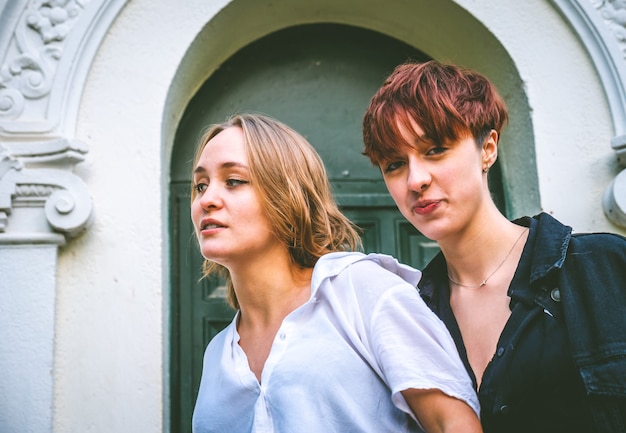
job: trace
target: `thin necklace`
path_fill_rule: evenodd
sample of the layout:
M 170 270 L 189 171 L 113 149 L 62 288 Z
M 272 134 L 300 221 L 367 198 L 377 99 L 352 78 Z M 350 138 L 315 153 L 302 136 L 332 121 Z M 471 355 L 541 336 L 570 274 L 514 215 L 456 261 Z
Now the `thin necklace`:
M 486 285 L 488 280 L 499 270 L 506 261 L 521 238 L 528 229 L 524 228 L 500 264 L 496 267 L 494 271 L 483 280 L 480 284 L 476 285 L 467 285 L 459 283 L 453 280 L 449 275 L 449 270 L 448 273 L 448 278 L 449 282 L 455 285 L 462 287 L 474 289 L 482 287 Z

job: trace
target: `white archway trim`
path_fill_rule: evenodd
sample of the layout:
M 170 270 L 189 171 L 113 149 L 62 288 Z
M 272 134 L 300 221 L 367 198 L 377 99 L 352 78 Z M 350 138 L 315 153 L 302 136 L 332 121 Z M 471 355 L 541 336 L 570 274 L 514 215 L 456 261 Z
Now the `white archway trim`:
M 611 145 L 617 155 L 619 167 L 626 168 L 626 17 L 626 3 L 615 0 L 551 0 L 574 29 L 593 61 L 605 91 L 616 134 L 611 141 Z M 626 227 L 626 173 L 623 169 L 609 185 L 605 191 L 602 206 L 605 214 L 610 221 L 621 227 Z

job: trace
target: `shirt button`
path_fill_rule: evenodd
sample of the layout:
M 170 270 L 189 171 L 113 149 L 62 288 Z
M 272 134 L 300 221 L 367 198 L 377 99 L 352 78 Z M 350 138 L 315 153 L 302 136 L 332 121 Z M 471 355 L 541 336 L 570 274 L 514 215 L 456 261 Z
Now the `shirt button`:
M 498 357 L 504 356 L 502 355 L 505 353 L 505 349 L 504 347 L 500 347 L 498 348 L 496 353 Z
M 281 340 L 285 340 L 286 339 L 286 335 L 284 332 L 280 334 L 279 337 Z
M 560 302 L 561 298 L 560 296 L 560 292 L 559 288 L 555 288 L 550 292 L 550 296 L 552 300 L 556 302 Z
M 499 409 L 500 414 L 504 415 L 508 415 L 506 414 L 510 413 L 510 407 L 507 405 L 502 405 Z

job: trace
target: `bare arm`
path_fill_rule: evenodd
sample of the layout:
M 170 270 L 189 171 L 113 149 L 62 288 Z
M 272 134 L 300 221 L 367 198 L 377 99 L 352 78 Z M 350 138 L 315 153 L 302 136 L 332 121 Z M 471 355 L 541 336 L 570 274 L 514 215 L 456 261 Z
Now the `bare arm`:
M 482 428 L 478 417 L 472 408 L 463 401 L 450 396 L 437 389 L 407 389 L 401 393 L 427 433 L 482 433 Z

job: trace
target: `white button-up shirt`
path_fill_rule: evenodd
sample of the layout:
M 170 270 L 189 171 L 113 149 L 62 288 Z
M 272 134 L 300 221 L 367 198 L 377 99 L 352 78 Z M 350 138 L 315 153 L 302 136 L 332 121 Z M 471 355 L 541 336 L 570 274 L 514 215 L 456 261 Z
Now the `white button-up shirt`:
M 243 432 L 323 433 L 336 432 L 422 432 L 401 393 L 405 389 L 440 389 L 445 393 L 465 401 L 478 413 L 479 409 L 477 398 L 450 335 L 443 324 L 422 301 L 415 287 L 421 275 L 419 271 L 399 263 L 392 257 L 380 254 L 332 253 L 322 257 L 314 267 L 310 300 L 286 317 L 277 333 L 262 372 L 260 384 L 249 367 L 246 356 L 238 343 L 237 318 L 211 341 L 205 352 L 202 377 L 193 417 L 193 433 L 224 432 L 232 433 Z

